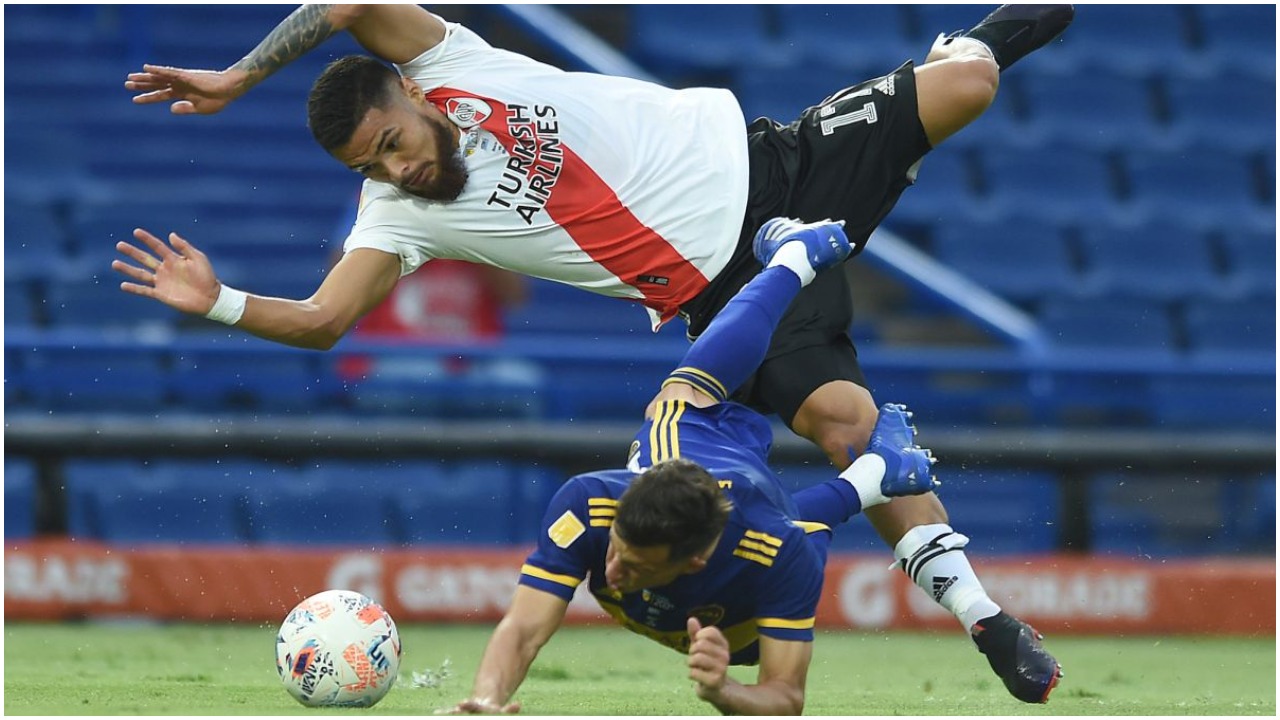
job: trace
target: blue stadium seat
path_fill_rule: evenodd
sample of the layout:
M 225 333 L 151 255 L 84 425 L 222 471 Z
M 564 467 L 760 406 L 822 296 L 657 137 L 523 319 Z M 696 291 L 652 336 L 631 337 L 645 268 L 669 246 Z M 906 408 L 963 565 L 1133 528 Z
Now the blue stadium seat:
M 1072 26 L 1047 50 L 1036 51 L 1025 60 L 1027 67 L 1063 73 L 1088 69 L 1137 77 L 1146 77 L 1171 71 L 1183 73 L 1195 72 L 1196 56 L 1191 52 L 1192 18 L 1188 7 L 1176 5 L 1078 5 Z M 1142 42 L 1134 42 L 1135 33 L 1142 38 Z
M 1268 204 L 1261 198 L 1249 165 L 1243 160 L 1207 150 L 1188 150 L 1163 153 L 1128 153 L 1126 165 L 1132 194 L 1131 203 L 1134 209 L 1150 216 L 1188 223 L 1201 228 L 1256 227 L 1270 220 L 1274 224 L 1274 196 Z
M 1275 352 L 1276 346 L 1276 316 L 1275 301 L 1274 297 L 1267 299 L 1239 300 L 1202 299 L 1189 304 L 1185 311 L 1185 323 L 1188 345 L 1192 351 L 1209 352 L 1221 352 L 1228 355 L 1241 351 Z
M 1219 360 L 1222 374 L 1208 376 L 1195 374 L 1158 376 L 1149 381 L 1148 412 L 1151 424 L 1161 428 L 1195 430 L 1204 428 L 1206 424 L 1220 418 L 1228 420 L 1235 429 L 1272 432 L 1276 426 L 1276 386 L 1274 374 L 1267 376 L 1239 373 L 1230 375 L 1230 369 L 1240 360 L 1241 351 L 1227 352 L 1200 353 L 1203 359 Z
M 160 302 L 122 291 L 119 284 L 129 278 L 112 272 L 108 266 L 91 276 L 50 280 L 46 289 L 45 314 L 51 326 L 69 328 L 85 328 L 142 331 L 163 331 L 174 328 L 184 317 L 181 313 Z
M 1154 88 L 1149 80 L 1112 75 L 1103 80 L 1092 74 L 1041 75 L 1027 78 L 1019 86 L 1027 106 L 1029 133 L 1048 143 L 1078 147 L 1093 151 L 1127 150 L 1131 148 L 1166 148 L 1176 141 L 1167 127 L 1159 122 Z
M 1087 298 L 1054 297 L 1044 301 L 1039 316 L 1047 337 L 1050 341 L 1064 348 L 1088 349 L 1173 351 L 1176 347 L 1171 319 L 1166 304 L 1151 300 L 1107 297 Z
M 1233 229 L 1223 235 L 1223 246 L 1229 270 L 1229 292 L 1238 296 L 1274 299 L 1276 290 L 1276 238 L 1274 230 L 1248 229 Z
M 1251 481 L 1244 481 L 1239 506 L 1236 510 L 1238 531 L 1246 551 L 1274 554 L 1276 542 L 1276 478 L 1274 474 L 1265 474 Z
M 260 412 L 282 412 L 310 410 L 325 405 L 337 391 L 336 380 L 321 371 L 316 352 L 271 347 L 258 350 L 237 348 L 236 352 L 216 350 L 190 350 L 177 355 L 171 373 L 173 397 L 185 407 L 202 410 L 242 410 Z
M 253 486 L 247 494 L 250 535 L 254 542 L 264 544 L 312 545 L 350 545 L 372 548 L 386 547 L 396 542 L 389 515 L 390 491 L 376 486 L 368 486 L 352 493 L 350 483 L 332 481 L 314 473 L 282 471 L 277 473 L 273 482 Z
M 36 520 L 37 473 L 35 463 L 28 458 L 6 457 L 4 463 L 4 537 L 7 541 L 29 538 L 35 534 Z
M 39 314 L 38 305 L 34 295 L 35 287 L 33 283 L 12 280 L 6 277 L 4 285 L 4 322 L 6 327 L 28 327 L 37 325 Z
M 1003 221 L 981 221 L 945 220 L 935 227 L 932 246 L 938 260 L 996 293 L 1016 302 L 1031 302 L 1047 295 L 1074 293 L 1079 282 L 1063 231 L 1056 225 L 1034 218 L 1011 218 Z
M 119 544 L 149 544 L 153 543 L 192 544 L 231 544 L 247 541 L 242 503 L 239 498 L 215 486 L 192 482 L 188 479 L 148 477 L 119 487 L 113 492 L 96 493 L 97 516 L 102 540 Z
M 169 386 L 163 353 L 140 345 L 133 348 L 103 348 L 92 351 L 70 347 L 45 347 L 24 357 L 24 380 L 33 403 L 47 409 L 86 410 L 102 412 L 150 412 L 161 408 L 166 402 Z
M 1269 148 L 1274 152 L 1276 120 L 1276 92 L 1275 81 L 1234 74 L 1221 74 L 1200 79 L 1168 78 L 1164 84 L 1172 117 L 1171 130 L 1184 144 L 1237 153 L 1257 152 Z
M 793 66 L 763 66 L 745 63 L 738 66 L 733 76 L 732 89 L 742 107 L 744 115 L 748 122 L 760 117 L 765 117 L 785 125 L 795 121 L 805 109 L 821 104 L 823 100 L 856 83 L 886 71 L 855 78 L 848 71 L 822 66 L 801 69 Z
M 1075 148 L 1046 146 L 1036 150 L 1004 148 L 986 150 L 981 157 L 989 197 L 987 202 L 997 215 L 1032 214 L 1057 223 L 1065 223 L 1084 217 L 1095 219 L 1111 219 L 1117 217 L 1118 209 L 1115 192 L 1116 181 L 1105 156 Z
M 900 222 L 917 223 L 928 225 L 943 223 L 973 215 L 979 215 L 979 198 L 975 181 L 976 171 L 969 151 L 949 143 L 927 154 L 918 170 L 916 182 L 904 192 L 886 220 L 887 225 L 892 226 Z
M 27 103 L 12 95 L 8 84 L 5 90 L 6 97 L 4 142 L 5 154 L 5 196 L 7 205 L 12 199 L 26 203 L 70 203 L 104 191 L 103 185 L 93 179 L 84 164 L 82 139 L 77 131 L 56 124 L 45 110 L 34 110 L 30 108 L 46 108 L 45 101 L 52 95 L 45 84 L 40 87 L 38 101 Z M 11 64 L 5 77 L 11 78 L 17 71 Z M 83 112 L 83 105 L 78 105 L 75 112 Z M 42 68 L 41 73 L 51 72 L 48 68 Z M 6 231 L 9 219 L 6 211 Z
M 797 48 L 800 62 L 807 68 L 824 65 L 862 71 L 873 68 L 869 77 L 885 74 L 910 57 L 919 56 L 925 49 L 908 35 L 908 18 L 904 7 L 896 5 L 799 5 L 779 6 L 777 16 L 781 41 Z M 862 81 L 867 77 L 848 77 L 845 86 Z M 805 73 L 793 70 L 793 75 L 799 78 Z
M 68 536 L 74 539 L 103 539 L 98 498 L 103 495 L 115 495 L 136 483 L 144 482 L 150 475 L 150 470 L 142 460 L 75 456 L 64 460 L 61 465 L 61 485 L 66 512 Z
M 952 527 L 971 539 L 966 552 L 979 555 L 1048 553 L 1059 549 L 1060 509 L 1060 486 L 1052 473 L 1021 469 L 947 467 L 945 459 L 935 467 L 935 473 L 943 485 L 937 492 L 946 505 Z
M 770 37 L 768 7 L 759 5 L 642 5 L 630 6 L 630 31 L 626 51 L 643 66 L 663 76 L 678 76 L 691 73 L 724 72 L 737 66 L 747 53 L 757 59 L 785 57 L 784 49 Z
M 1238 548 L 1238 540 L 1231 528 L 1229 493 L 1230 482 L 1210 475 L 1201 477 L 1146 475 L 1117 472 L 1096 474 L 1089 482 L 1090 512 L 1090 549 L 1094 552 L 1130 557 L 1151 558 L 1173 557 L 1198 554 L 1233 552 Z
M 1264 79 L 1275 80 L 1276 48 L 1276 6 L 1272 4 L 1245 5 L 1239 4 L 1201 4 L 1193 7 L 1204 39 L 1202 54 L 1205 64 L 1214 68 L 1216 74 L 1243 72 Z
M 115 249 L 116 243 L 121 241 L 138 244 L 132 234 L 133 229 L 142 228 L 165 241 L 171 231 L 200 245 L 198 228 L 202 213 L 199 208 L 190 202 L 180 204 L 111 198 L 102 198 L 77 204 L 72 220 L 73 261 L 80 275 L 95 274 L 114 275 L 110 269 L 110 262 L 116 259 L 129 260 Z
M 1109 295 L 1115 297 L 1143 297 L 1163 301 L 1211 295 L 1219 291 L 1224 280 L 1216 271 L 1208 237 L 1204 233 L 1180 223 L 1159 220 L 1141 224 L 1097 224 L 1086 221 L 1080 235 L 1086 270 L 1080 291 L 1086 294 Z
M 413 486 L 400 488 L 394 495 L 391 504 L 393 521 L 403 533 L 403 538 L 408 544 L 500 545 L 517 541 L 517 520 L 525 511 L 539 513 L 543 508 L 524 508 L 519 506 L 519 495 L 516 491 L 517 475 L 512 467 L 501 461 L 488 461 L 463 461 L 452 463 L 439 474 L 425 471 Z
M 530 278 L 526 285 L 528 294 L 525 302 L 517 308 L 504 311 L 504 327 L 510 336 L 558 334 L 599 338 L 626 337 L 646 337 L 651 334 L 650 319 L 643 306 L 637 303 L 596 294 L 553 281 Z
M 65 264 L 67 231 L 56 207 L 50 202 L 28 202 L 19 197 L 11 196 L 8 192 L 11 186 L 21 184 L 13 181 L 6 189 L 4 219 L 4 270 L 6 280 L 40 279 L 51 275 Z

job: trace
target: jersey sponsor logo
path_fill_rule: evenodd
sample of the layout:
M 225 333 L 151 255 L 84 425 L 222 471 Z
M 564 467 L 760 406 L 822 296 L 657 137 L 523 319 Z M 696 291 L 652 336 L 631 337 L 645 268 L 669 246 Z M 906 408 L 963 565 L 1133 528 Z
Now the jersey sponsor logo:
M 486 102 L 477 98 L 463 97 L 449 98 L 445 104 L 446 115 L 454 124 L 463 129 L 468 129 L 481 124 L 492 115 L 492 107 Z
M 548 529 L 548 536 L 559 548 L 566 549 L 584 533 L 586 529 L 584 525 L 571 510 L 566 510 Z
M 505 131 L 513 142 L 508 149 L 509 156 L 501 178 L 485 204 L 512 209 L 528 225 L 533 225 L 536 216 L 544 210 L 560 177 L 565 158 L 556 108 L 549 105 L 525 105 L 511 104 L 506 106 Z

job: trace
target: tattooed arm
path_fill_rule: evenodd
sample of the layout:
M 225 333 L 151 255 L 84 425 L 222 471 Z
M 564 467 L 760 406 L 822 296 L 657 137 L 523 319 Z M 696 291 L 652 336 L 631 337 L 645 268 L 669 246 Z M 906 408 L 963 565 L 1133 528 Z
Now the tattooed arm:
M 407 62 L 439 43 L 444 38 L 445 28 L 438 18 L 418 5 L 303 5 L 282 21 L 249 54 L 227 69 L 220 72 L 145 65 L 142 72 L 129 74 L 125 88 L 139 93 L 133 100 L 139 104 L 169 102 L 175 114 L 210 114 L 215 113 L 281 68 L 321 44 L 336 32 L 346 29 L 372 54 L 388 62 Z

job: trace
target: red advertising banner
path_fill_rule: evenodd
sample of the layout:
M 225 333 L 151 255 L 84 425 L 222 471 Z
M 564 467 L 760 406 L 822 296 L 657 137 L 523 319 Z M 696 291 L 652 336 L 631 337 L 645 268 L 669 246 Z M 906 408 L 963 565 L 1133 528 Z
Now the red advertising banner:
M 5 546 L 4 620 L 49 620 L 101 616 L 137 616 L 168 620 L 278 622 L 300 599 L 330 587 L 356 590 L 379 600 L 398 622 L 496 622 L 505 610 L 526 553 L 519 549 L 430 548 L 376 552 L 327 549 L 176 547 L 149 546 L 132 549 L 69 541 L 38 541 Z M 1274 560 L 1218 558 L 1154 562 L 1057 555 L 973 560 L 992 599 L 1047 633 L 1182 633 L 1275 634 L 1276 570 Z M 836 554 L 828 562 L 825 593 L 817 614 L 820 628 L 951 628 L 956 621 L 880 556 Z M 570 608 L 569 622 L 608 621 L 603 613 L 581 589 Z

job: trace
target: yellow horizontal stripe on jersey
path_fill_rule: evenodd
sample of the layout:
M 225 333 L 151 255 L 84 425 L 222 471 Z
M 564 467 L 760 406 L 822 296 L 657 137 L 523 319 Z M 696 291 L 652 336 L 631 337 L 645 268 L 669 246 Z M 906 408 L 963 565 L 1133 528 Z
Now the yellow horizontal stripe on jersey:
M 732 555 L 756 562 L 770 568 L 774 561 L 770 557 L 746 550 L 739 549 L 735 549 Z
M 618 500 L 610 498 L 588 498 L 588 506 L 618 506 Z
M 564 585 L 571 588 L 575 588 L 582 582 L 582 578 L 577 578 L 570 575 L 556 574 L 544 570 L 528 564 L 524 564 L 521 569 L 521 573 L 532 577 L 549 581 Z
M 766 544 L 744 539 L 739 543 L 739 547 L 745 550 L 757 551 L 774 558 L 779 550 Z
M 766 543 L 775 547 L 780 547 L 782 544 L 782 540 L 766 533 L 752 530 L 748 530 L 744 533 L 746 537 Z
M 812 629 L 815 625 L 815 617 L 799 620 L 791 620 L 776 618 L 756 618 L 757 626 L 763 628 L 788 629 Z
M 824 531 L 831 531 L 831 528 L 827 525 L 822 523 L 810 521 L 798 521 L 791 521 L 796 526 L 802 529 L 807 534 Z
M 595 508 L 589 508 L 589 517 L 607 517 L 611 518 L 616 516 L 617 510 L 616 508 L 597 507 Z
M 594 519 L 589 520 L 589 525 L 592 527 L 611 527 L 614 521 L 614 518 L 600 519 Z

